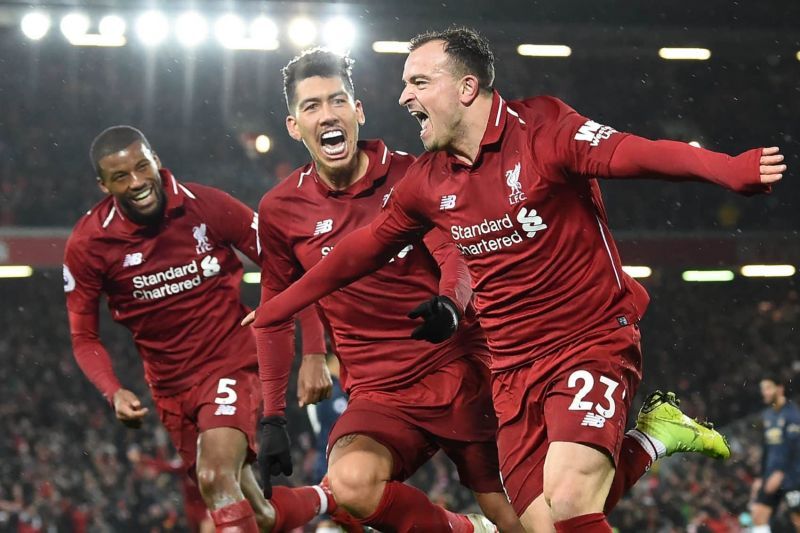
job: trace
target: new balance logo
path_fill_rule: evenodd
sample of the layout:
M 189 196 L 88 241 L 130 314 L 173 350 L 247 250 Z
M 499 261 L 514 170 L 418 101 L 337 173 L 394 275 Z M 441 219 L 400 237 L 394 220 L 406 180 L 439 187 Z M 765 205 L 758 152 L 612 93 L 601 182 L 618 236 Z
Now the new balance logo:
M 143 261 L 143 253 L 133 253 L 131 254 L 126 254 L 123 261 L 123 267 L 127 267 L 136 266 L 140 265 Z
M 449 210 L 455 208 L 457 196 L 455 195 L 442 195 L 440 203 L 440 209 L 441 211 L 445 210 Z
M 315 229 L 313 235 L 316 236 L 324 234 L 332 231 L 333 221 L 332 219 L 327 219 L 316 222 Z
M 236 406 L 232 405 L 219 405 L 214 414 L 217 416 L 233 416 L 236 412 Z
M 600 415 L 596 414 L 592 412 L 588 412 L 581 423 L 582 426 L 585 426 L 599 428 L 603 428 L 606 422 L 606 418 Z
M 589 142 L 591 146 L 595 147 L 598 146 L 601 141 L 609 138 L 612 134 L 618 131 L 608 126 L 605 126 L 591 120 L 588 120 L 584 125 L 580 127 L 574 138 L 576 140 Z
M 517 219 L 522 225 L 523 230 L 527 233 L 527 237 L 531 238 L 535 236 L 537 232 L 548 228 L 548 226 L 544 223 L 542 218 L 538 215 L 535 209 L 529 210 L 523 206 L 517 214 Z

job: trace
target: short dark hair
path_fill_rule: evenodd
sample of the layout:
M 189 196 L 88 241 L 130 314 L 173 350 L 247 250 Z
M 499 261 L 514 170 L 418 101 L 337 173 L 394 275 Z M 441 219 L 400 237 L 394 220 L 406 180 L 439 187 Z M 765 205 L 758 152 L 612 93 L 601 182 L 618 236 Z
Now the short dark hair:
M 354 87 L 352 79 L 352 68 L 355 61 L 346 55 L 341 55 L 324 48 L 317 47 L 304 51 L 289 62 L 282 70 L 284 85 L 284 93 L 288 110 L 291 114 L 294 102 L 297 83 L 305 79 L 316 76 L 323 77 L 337 77 L 341 79 L 351 97 L 355 98 Z
M 441 31 L 429 31 L 413 38 L 410 43 L 410 52 L 415 50 L 428 42 L 440 40 L 444 42 L 444 51 L 449 57 L 454 70 L 454 74 L 461 76 L 468 74 L 474 75 L 478 80 L 481 90 L 492 91 L 495 76 L 494 63 L 494 55 L 487 40 L 474 29 L 466 27 L 452 27 Z
M 766 373 L 762 376 L 761 381 L 769 381 L 776 385 L 776 386 L 786 388 L 786 381 L 787 381 L 781 373 L 775 371 Z
M 96 136 L 92 142 L 89 152 L 90 159 L 95 170 L 97 177 L 101 178 L 101 172 L 99 164 L 100 160 L 109 155 L 124 149 L 135 142 L 141 141 L 143 146 L 152 151 L 151 147 L 145 136 L 141 131 L 134 127 L 126 125 L 116 125 L 106 129 Z

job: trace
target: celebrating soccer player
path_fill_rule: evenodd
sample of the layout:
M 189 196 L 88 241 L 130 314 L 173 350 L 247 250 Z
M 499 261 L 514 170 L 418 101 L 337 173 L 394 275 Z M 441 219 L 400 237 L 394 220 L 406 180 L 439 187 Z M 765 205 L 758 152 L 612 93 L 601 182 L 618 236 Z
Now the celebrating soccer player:
M 800 532 L 800 409 L 797 404 L 786 399 L 784 381 L 778 377 L 770 376 L 760 380 L 760 389 L 766 408 L 762 414 L 763 431 L 762 468 L 761 475 L 752 485 L 753 501 L 751 508 L 753 523 L 752 533 L 770 533 L 770 518 L 774 509 L 785 499 L 795 531 Z
M 405 65 L 400 103 L 421 123 L 420 137 L 426 150 L 394 188 L 382 213 L 370 224 L 338 242 L 328 256 L 289 289 L 259 307 L 255 328 L 273 327 L 304 306 L 384 265 L 388 258 L 435 227 L 447 233 L 464 256 L 470 270 L 476 305 L 491 351 L 494 406 L 499 420 L 498 443 L 503 481 L 509 497 L 527 530 L 546 530 L 551 519 L 559 532 L 609 532 L 605 513 L 657 457 L 680 451 L 698 451 L 714 457 L 727 457 L 731 452 L 721 435 L 685 417 L 671 394 L 651 394 L 640 413 L 636 430 L 624 436 L 628 408 L 642 378 L 639 324 L 649 299 L 643 287 L 624 273 L 606 218 L 597 178 L 649 177 L 712 182 L 744 194 L 767 192 L 786 170 L 777 148 L 757 148 L 734 157 L 671 141 L 654 141 L 623 133 L 582 116 L 556 98 L 545 96 L 508 103 L 493 87 L 493 55 L 486 41 L 471 29 L 456 28 L 415 37 Z
M 248 311 L 239 298 L 243 267 L 233 248 L 260 262 L 256 233 L 257 220 L 252 210 L 225 193 L 207 186 L 180 183 L 162 164 L 142 132 L 129 126 L 116 126 L 103 131 L 92 143 L 90 154 L 101 188 L 108 196 L 81 218 L 70 236 L 65 253 L 64 280 L 74 354 L 81 369 L 112 404 L 118 420 L 131 427 L 140 426 L 148 411 L 133 391 L 123 387 L 112 369 L 111 359 L 98 335 L 98 306 L 101 294 L 105 293 L 113 319 L 131 329 L 159 415 L 208 506 L 218 532 L 246 532 L 288 529 L 304 524 L 328 508 L 333 499 L 319 486 L 275 491 L 271 504 L 265 501 L 249 464 L 255 457 L 255 434 L 260 403 L 255 342 L 252 333 L 237 324 Z M 317 502 L 298 517 L 295 500 L 309 498 Z M 306 320 L 307 326 L 320 328 L 318 321 Z
M 329 436 L 328 483 L 336 501 L 363 524 L 382 531 L 494 531 L 494 527 L 479 515 L 456 515 L 430 502 L 422 491 L 402 483 L 440 448 L 456 463 L 462 484 L 472 490 L 485 514 L 504 531 L 523 529 L 503 493 L 498 471 L 495 420 L 491 402 L 484 336 L 471 312 L 471 289 L 466 266 L 454 245 L 439 231 L 431 231 L 424 240 L 397 249 L 378 272 L 318 302 L 325 319 L 330 325 L 344 388 L 350 394 L 350 402 Z M 285 95 L 289 113 L 286 123 L 291 138 L 304 143 L 313 159 L 266 194 L 259 205 L 259 237 L 263 248 L 262 301 L 268 301 L 328 255 L 346 236 L 375 218 L 414 158 L 391 150 L 380 140 L 358 141 L 358 132 L 365 119 L 361 102 L 355 99 L 350 59 L 322 49 L 313 49 L 292 60 L 283 70 Z M 294 350 L 283 330 L 292 324 L 287 317 L 257 333 L 258 352 L 265 404 L 262 444 L 259 461 L 264 476 L 291 468 L 284 414 L 286 389 Z M 413 327 L 415 339 L 427 339 L 438 344 L 422 344 L 407 336 Z

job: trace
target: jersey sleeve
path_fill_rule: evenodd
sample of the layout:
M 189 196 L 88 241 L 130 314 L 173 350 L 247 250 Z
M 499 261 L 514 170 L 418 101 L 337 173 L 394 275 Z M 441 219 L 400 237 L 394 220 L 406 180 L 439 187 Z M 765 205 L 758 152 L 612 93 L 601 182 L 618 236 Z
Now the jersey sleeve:
M 557 98 L 546 96 L 531 99 L 527 115 L 533 114 L 533 123 L 540 127 L 534 131 L 533 144 L 534 152 L 544 160 L 546 166 L 552 167 L 547 177 L 583 176 L 587 178 L 610 177 L 610 163 L 615 150 L 621 141 L 629 135 L 585 117 Z
M 424 199 L 420 194 L 423 188 L 419 182 L 420 173 L 424 167 L 418 162 L 411 165 L 404 177 L 391 189 L 381 212 L 369 226 L 374 238 L 388 246 L 401 246 L 406 243 L 418 241 L 434 226 L 424 213 Z
M 318 354 L 322 354 L 326 353 L 325 338 L 325 330 L 319 316 L 319 312 L 316 305 L 312 305 L 299 312 L 297 317 L 300 324 L 302 340 L 302 353 L 305 355 Z
M 115 393 L 121 386 L 114 372 L 110 356 L 100 340 L 98 330 L 99 315 L 98 310 L 103 278 L 99 267 L 93 257 L 86 253 L 87 242 L 78 241 L 72 237 L 67 241 L 63 269 L 64 287 L 66 298 L 72 347 L 75 359 L 84 374 L 103 395 L 110 401 Z
M 460 315 L 462 317 L 472 297 L 471 280 L 470 273 L 462 255 L 448 236 L 438 228 L 434 228 L 426 234 L 423 240 L 426 247 L 437 262 L 440 271 L 439 288 L 439 294 L 447 297 L 458 306 Z
M 203 208 L 209 219 L 209 223 L 213 224 L 213 231 L 221 240 L 239 250 L 256 264 L 260 264 L 260 245 L 258 237 L 258 216 L 251 208 L 229 194 L 219 190 L 208 187 L 199 188 L 195 185 L 193 188 L 201 190 L 196 196 L 203 202 Z
M 286 406 L 286 396 L 291 368 L 295 350 L 295 340 L 294 312 L 266 328 L 255 328 L 258 362 L 265 416 L 274 415 L 284 415 Z M 288 238 L 272 218 L 277 214 L 270 212 L 270 204 L 265 197 L 259 205 L 258 222 L 258 237 L 261 249 L 261 306 L 268 305 L 271 300 L 285 289 L 296 279 L 302 275 L 302 268 L 293 256 Z

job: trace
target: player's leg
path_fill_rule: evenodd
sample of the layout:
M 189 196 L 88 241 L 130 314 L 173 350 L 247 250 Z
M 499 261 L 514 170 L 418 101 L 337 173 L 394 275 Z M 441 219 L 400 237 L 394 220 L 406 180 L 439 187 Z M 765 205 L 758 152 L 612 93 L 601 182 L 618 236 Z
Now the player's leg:
M 266 532 L 278 529 L 274 527 L 276 520 L 276 511 L 273 505 L 264 498 L 262 489 L 256 478 L 251 464 L 244 464 L 241 470 L 240 479 L 240 487 L 245 497 L 249 502 L 255 513 L 258 525 L 261 532 Z M 305 523 L 311 520 L 316 515 L 312 515 Z
M 750 508 L 753 524 L 752 533 L 770 533 L 770 521 L 773 511 L 779 506 L 784 493 L 780 490 L 770 494 L 763 491 L 763 484 L 756 494 L 755 499 Z
M 497 420 L 494 414 L 488 368 L 476 359 L 464 358 L 452 362 L 435 373 L 430 379 L 442 380 L 446 383 L 438 387 L 429 382 L 428 387 L 434 390 L 445 390 L 448 382 L 457 384 L 457 388 L 453 389 L 451 398 L 444 398 L 432 403 L 447 406 L 443 417 L 434 414 L 423 427 L 434 435 L 437 443 L 456 466 L 461 484 L 472 491 L 483 513 L 500 531 L 520 533 L 524 530 L 504 491 L 500 475 L 497 444 Z
M 402 482 L 434 454 L 437 449 L 422 432 L 408 422 L 395 416 L 391 408 L 384 407 L 372 401 L 361 401 L 351 398 L 350 404 L 334 426 L 329 439 L 328 484 L 337 504 L 344 508 L 363 524 L 379 530 L 393 531 L 468 532 L 492 531 L 480 529 L 484 524 L 471 522 L 467 516 L 450 512 L 431 502 L 425 493 Z
M 198 439 L 198 450 L 196 472 L 199 488 L 203 498 L 210 510 L 218 531 L 260 531 L 254 507 L 245 497 L 241 484 L 241 473 L 248 451 L 248 441 L 246 435 L 238 429 L 230 427 L 215 427 L 201 432 Z M 261 521 L 271 519 L 267 517 Z

